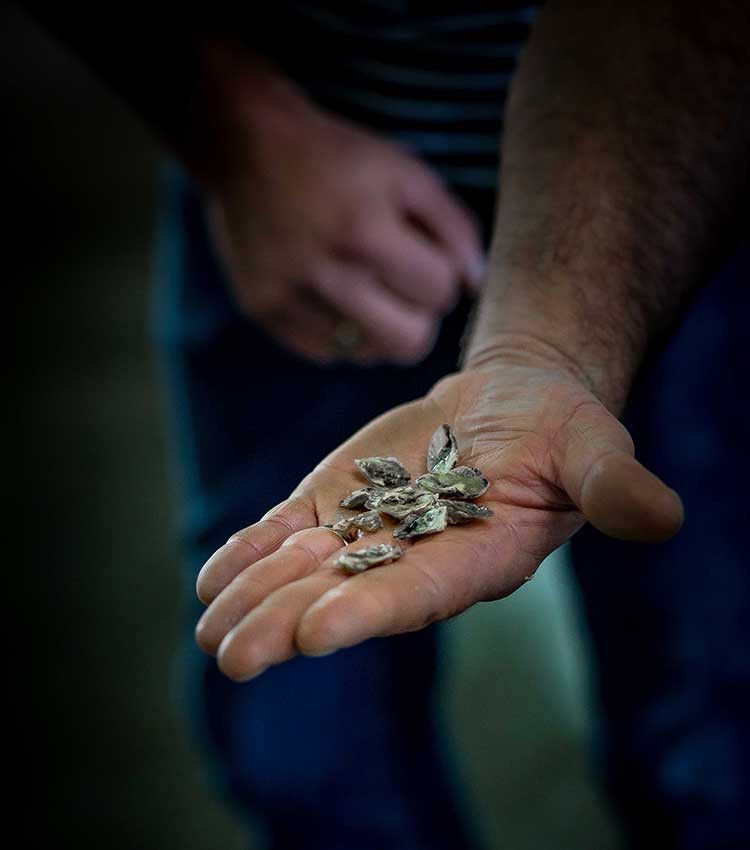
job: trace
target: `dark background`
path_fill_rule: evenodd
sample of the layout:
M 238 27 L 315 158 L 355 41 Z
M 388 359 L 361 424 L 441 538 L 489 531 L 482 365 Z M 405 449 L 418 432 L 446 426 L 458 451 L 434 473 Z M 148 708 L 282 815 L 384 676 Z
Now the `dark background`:
M 175 502 L 157 364 L 148 341 L 148 316 L 160 159 L 146 131 L 68 54 L 10 6 L 0 7 L 0 100 L 3 110 L 6 284 L 13 344 L 5 361 L 8 491 L 6 543 L 7 653 L 8 748 L 21 744 L 22 756 L 14 770 L 17 812 L 27 847 L 200 849 L 245 847 L 236 817 L 213 793 L 193 743 L 186 734 L 175 682 L 175 658 L 187 629 L 181 618 L 182 589 L 172 519 Z M 494 847 L 510 850 L 612 850 L 619 846 L 612 821 L 585 761 L 585 739 L 591 724 L 586 698 L 586 652 L 576 628 L 575 601 L 563 558 L 556 557 L 541 571 L 540 577 L 509 600 L 477 607 L 448 626 L 449 662 L 443 697 L 447 728 L 459 757 L 467 794 Z

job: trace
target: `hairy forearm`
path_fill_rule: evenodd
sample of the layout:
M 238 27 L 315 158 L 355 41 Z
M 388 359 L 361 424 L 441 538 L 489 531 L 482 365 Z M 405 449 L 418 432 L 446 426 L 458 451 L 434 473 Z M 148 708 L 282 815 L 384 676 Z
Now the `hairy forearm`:
M 477 365 L 501 351 L 512 356 L 515 345 L 569 362 L 613 410 L 621 407 L 633 378 L 650 347 L 672 326 L 692 291 L 700 284 L 726 241 L 748 181 L 750 154 L 750 50 L 750 13 L 743 2 L 706 4 L 695 2 L 574 2 L 552 0 L 538 20 L 516 77 L 508 105 L 502 154 L 501 187 L 487 286 L 468 349 L 467 364 Z

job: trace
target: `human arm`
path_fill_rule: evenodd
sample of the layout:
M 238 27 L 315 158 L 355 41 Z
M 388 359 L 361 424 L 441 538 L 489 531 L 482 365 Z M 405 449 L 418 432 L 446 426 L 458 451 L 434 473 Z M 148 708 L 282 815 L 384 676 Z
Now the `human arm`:
M 750 12 L 742 2 L 600 2 L 578 3 L 551 0 L 539 18 L 509 97 L 502 155 L 502 189 L 484 301 L 468 352 L 467 365 L 483 362 L 509 337 L 528 336 L 558 350 L 560 356 L 581 371 L 590 387 L 617 414 L 642 362 L 679 318 L 692 293 L 737 234 L 737 213 L 750 176 L 750 50 Z
M 319 654 L 379 636 L 415 629 L 458 613 L 478 601 L 500 598 L 516 589 L 541 561 L 587 520 L 613 536 L 656 542 L 677 532 L 683 517 L 678 497 L 633 459 L 631 438 L 617 419 L 638 369 L 676 320 L 726 238 L 748 174 L 748 16 L 741 4 L 645 3 L 578 4 L 552 1 L 539 20 L 516 78 L 508 110 L 496 234 L 486 288 L 462 372 L 445 379 L 424 399 L 385 414 L 337 450 L 302 482 L 289 501 L 234 537 L 210 559 L 199 578 L 198 592 L 209 607 L 198 626 L 198 641 L 232 678 L 244 679 L 299 652 Z M 496 515 L 480 527 L 453 528 L 413 544 L 399 562 L 349 578 L 337 571 L 331 559 L 339 547 L 330 532 L 313 527 L 329 521 L 338 499 L 357 483 L 352 459 L 378 453 L 400 455 L 413 474 L 424 471 L 424 442 L 442 420 L 454 426 L 465 463 L 480 467 L 493 482 L 484 499 Z
M 348 321 L 361 329 L 361 346 L 350 355 L 361 361 L 414 362 L 428 352 L 442 315 L 454 304 L 464 283 L 474 289 L 483 255 L 472 218 L 426 166 L 392 143 L 319 108 L 304 92 L 265 56 L 228 34 L 232 27 L 232 12 L 218 4 L 199 13 L 175 13 L 158 4 L 148 11 L 51 6 L 26 2 L 39 21 L 68 45 L 142 118 L 156 139 L 180 162 L 204 196 L 207 219 L 228 283 L 239 309 L 300 355 L 324 362 L 334 359 L 336 330 Z M 249 39 L 259 35 L 241 30 Z

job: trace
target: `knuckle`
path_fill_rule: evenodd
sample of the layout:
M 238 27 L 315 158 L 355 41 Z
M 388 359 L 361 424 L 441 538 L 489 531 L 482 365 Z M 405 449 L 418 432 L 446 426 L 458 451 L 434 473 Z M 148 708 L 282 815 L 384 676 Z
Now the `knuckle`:
M 420 362 L 431 350 L 433 344 L 435 328 L 432 322 L 425 321 L 409 333 L 400 337 L 398 346 L 394 349 L 397 362 L 409 365 Z
M 217 553 L 212 557 L 218 559 L 219 555 L 222 551 L 241 550 L 242 554 L 250 557 L 253 561 L 248 561 L 248 563 L 258 560 L 267 554 L 267 547 L 259 544 L 255 538 L 254 533 L 256 529 L 251 527 L 234 533 Z M 208 573 L 210 575 L 214 571 L 209 568 Z M 209 564 L 213 566 L 210 560 Z
M 411 157 L 407 162 L 402 184 L 403 188 L 409 197 L 421 196 L 427 194 L 437 194 L 445 191 L 443 182 L 439 175 L 431 168 L 419 160 Z
M 342 545 L 336 534 L 329 529 L 317 528 L 309 528 L 296 532 L 284 541 L 282 548 L 298 551 L 307 559 L 319 564 L 333 552 Z
M 296 532 L 297 528 L 295 524 L 283 511 L 279 511 L 278 513 L 272 514 L 263 521 L 267 526 L 278 526 L 282 529 L 282 533 L 286 533 L 290 535 Z
M 368 246 L 372 239 L 372 235 L 374 230 L 373 221 L 370 217 L 365 216 L 358 212 L 351 212 L 346 218 L 342 220 L 340 230 L 340 242 L 343 249 L 350 252 L 356 253 Z
M 443 275 L 436 275 L 433 282 L 434 304 L 435 308 L 442 313 L 450 311 L 455 305 L 459 296 L 459 285 L 458 280 L 455 274 L 447 270 Z

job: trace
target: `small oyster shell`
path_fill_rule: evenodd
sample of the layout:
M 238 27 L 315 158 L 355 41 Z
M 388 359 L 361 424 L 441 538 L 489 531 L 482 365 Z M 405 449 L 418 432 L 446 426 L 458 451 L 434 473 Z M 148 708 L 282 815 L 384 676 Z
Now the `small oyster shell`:
M 374 456 L 356 459 L 355 464 L 368 479 L 369 485 L 357 489 L 340 502 L 341 508 L 364 508 L 366 512 L 359 514 L 344 514 L 340 510 L 330 528 L 347 542 L 358 540 L 363 531 L 376 531 L 383 528 L 383 514 L 401 521 L 392 534 L 397 538 L 409 538 L 443 531 L 448 526 L 493 516 L 489 508 L 463 500 L 476 499 L 489 489 L 489 481 L 478 469 L 455 465 L 458 461 L 457 441 L 449 425 L 443 424 L 433 433 L 427 452 L 428 472 L 412 484 L 408 472 L 398 458 Z M 338 565 L 352 574 L 400 557 L 404 551 L 396 544 L 378 544 L 359 550 L 342 552 L 337 559 Z
M 400 487 L 388 490 L 382 490 L 368 499 L 367 507 L 386 514 L 398 519 L 403 519 L 409 514 L 429 508 L 435 504 L 436 496 L 411 485 Z
M 396 457 L 376 457 L 356 459 L 355 463 L 371 483 L 379 487 L 393 488 L 409 484 L 410 476 L 408 472 Z
M 339 518 L 332 526 L 333 530 L 346 539 L 348 534 L 353 531 L 362 531 L 370 533 L 383 528 L 383 519 L 377 511 L 369 511 L 367 512 Z
M 493 516 L 492 510 L 482 505 L 478 505 L 472 502 L 456 500 L 438 500 L 437 505 L 445 507 L 447 512 L 447 521 L 449 525 L 461 524 L 477 519 L 487 518 Z
M 380 543 L 355 551 L 344 550 L 336 560 L 337 565 L 346 571 L 352 573 L 362 572 L 374 566 L 398 559 L 403 553 L 403 549 L 396 544 Z
M 446 528 L 447 522 L 447 508 L 442 505 L 436 505 L 426 510 L 412 514 L 406 517 L 402 523 L 394 529 L 393 536 L 402 539 L 440 532 Z
M 416 486 L 433 493 L 443 496 L 452 496 L 472 499 L 482 495 L 489 487 L 489 480 L 477 469 L 464 466 L 459 466 L 445 473 L 431 472 L 417 478 Z
M 376 492 L 376 488 L 370 487 L 365 487 L 356 490 L 341 500 L 340 507 L 345 508 L 355 508 L 364 507 L 371 495 Z
M 453 468 L 458 458 L 458 446 L 454 435 L 449 425 L 443 423 L 434 433 L 429 444 L 427 456 L 427 471 L 442 473 L 447 472 Z

